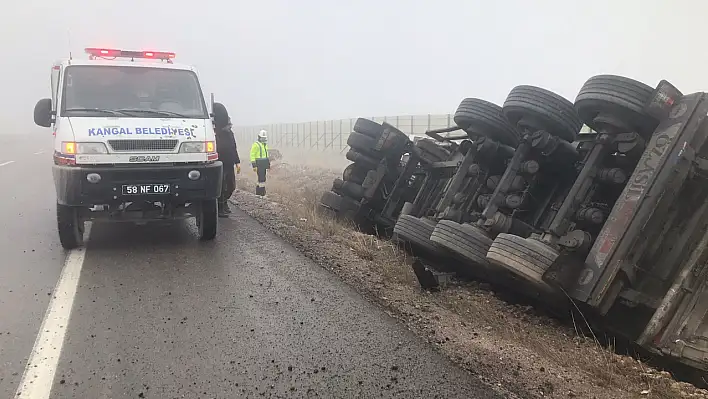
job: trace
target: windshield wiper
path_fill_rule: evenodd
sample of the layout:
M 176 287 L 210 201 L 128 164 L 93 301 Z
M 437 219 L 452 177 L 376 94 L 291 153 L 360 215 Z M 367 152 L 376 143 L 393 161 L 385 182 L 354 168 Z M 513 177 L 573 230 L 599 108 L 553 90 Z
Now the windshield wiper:
M 114 110 L 95 108 L 68 108 L 63 111 L 68 112 L 97 112 L 109 114 L 114 115 L 126 115 L 125 113 L 119 110 Z
M 137 113 L 145 113 L 164 116 L 169 116 L 183 118 L 190 118 L 186 115 L 170 111 L 158 110 L 149 109 L 129 108 L 123 108 L 115 111 L 126 113 L 132 112 Z

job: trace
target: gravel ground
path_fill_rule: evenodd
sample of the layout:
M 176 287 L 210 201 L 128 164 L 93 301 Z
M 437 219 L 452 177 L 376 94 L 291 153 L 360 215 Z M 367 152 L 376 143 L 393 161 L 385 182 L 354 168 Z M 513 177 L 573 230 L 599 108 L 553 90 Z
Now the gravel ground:
M 569 324 L 539 313 L 533 307 L 505 302 L 487 284 L 456 282 L 442 292 L 433 294 L 421 290 L 409 265 L 410 259 L 390 242 L 357 232 L 350 228 L 320 217 L 315 213 L 319 195 L 330 188 L 332 179 L 341 175 L 341 170 L 295 164 L 275 164 L 268 178 L 268 198 L 253 196 L 255 176 L 249 169 L 237 178 L 239 188 L 232 199 L 237 206 L 291 243 L 304 254 L 337 275 L 371 301 L 376 303 L 464 369 L 491 384 L 495 384 L 524 398 L 708 398 L 708 392 L 674 380 L 669 373 L 656 370 L 631 357 L 618 355 L 600 346 L 596 340 L 584 336 Z

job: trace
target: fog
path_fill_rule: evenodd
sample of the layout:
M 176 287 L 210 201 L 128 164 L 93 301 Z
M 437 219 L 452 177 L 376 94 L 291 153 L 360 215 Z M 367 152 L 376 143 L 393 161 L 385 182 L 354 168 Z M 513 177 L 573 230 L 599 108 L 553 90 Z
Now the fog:
M 37 99 L 49 96 L 49 75 L 52 62 L 65 56 L 84 57 L 83 47 L 98 46 L 140 50 L 176 51 L 178 62 L 196 65 L 207 97 L 210 91 L 229 108 L 235 124 L 241 125 L 380 115 L 443 113 L 453 112 L 461 97 L 476 96 L 501 104 L 509 90 L 517 84 L 533 84 L 553 90 L 572 100 L 585 79 L 599 73 L 623 74 L 653 85 L 665 77 L 686 92 L 704 89 L 706 52 L 702 49 L 708 4 L 702 1 L 616 0 L 577 1 L 557 0 L 505 0 L 489 1 L 461 0 L 373 0 L 343 1 L 305 0 L 213 1 L 187 2 L 179 0 L 65 1 L 29 0 L 6 5 L 3 13 L 0 78 L 4 90 L 0 106 L 1 134 L 37 130 L 32 121 L 32 110 Z

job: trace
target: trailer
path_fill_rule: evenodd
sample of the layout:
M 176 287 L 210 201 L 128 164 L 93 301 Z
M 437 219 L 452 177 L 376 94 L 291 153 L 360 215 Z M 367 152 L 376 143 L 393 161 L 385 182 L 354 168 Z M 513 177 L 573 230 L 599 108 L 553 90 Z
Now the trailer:
M 502 107 L 473 98 L 463 100 L 451 128 L 428 132 L 428 138 L 413 142 L 407 137 L 385 155 L 369 161 L 364 193 L 351 203 L 349 216 L 378 226 L 425 260 L 425 269 L 451 269 L 459 276 L 483 279 L 544 301 L 545 306 L 580 309 L 592 323 L 665 359 L 701 372 L 708 371 L 708 132 L 708 94 L 701 92 L 685 95 L 665 80 L 654 87 L 622 76 L 600 75 L 588 79 L 572 103 L 549 91 L 533 86 L 514 87 Z M 323 208 L 333 210 L 327 203 L 327 192 L 322 199 Z M 358 156 L 347 156 L 357 164 L 364 162 Z M 361 148 L 362 156 L 372 157 Z

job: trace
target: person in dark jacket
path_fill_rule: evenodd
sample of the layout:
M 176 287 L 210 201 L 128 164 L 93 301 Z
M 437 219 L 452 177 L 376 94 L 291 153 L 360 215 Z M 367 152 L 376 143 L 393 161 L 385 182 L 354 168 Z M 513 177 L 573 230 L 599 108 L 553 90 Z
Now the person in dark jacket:
M 228 204 L 228 200 L 236 189 L 235 175 L 240 173 L 240 160 L 231 124 L 231 120 L 225 107 L 219 103 L 214 103 L 213 109 L 215 130 L 217 151 L 218 151 L 219 159 L 223 164 L 223 174 L 222 191 L 218 203 L 218 213 L 219 217 L 227 217 L 231 212 Z

